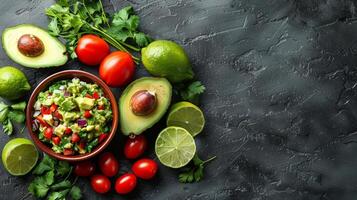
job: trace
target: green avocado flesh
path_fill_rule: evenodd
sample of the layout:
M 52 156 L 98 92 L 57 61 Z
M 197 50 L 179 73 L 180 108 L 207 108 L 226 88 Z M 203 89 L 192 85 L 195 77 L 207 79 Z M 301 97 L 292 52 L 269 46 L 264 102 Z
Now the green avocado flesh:
M 63 65 L 67 62 L 68 58 L 66 54 L 66 49 L 64 45 L 56 38 L 51 36 L 43 29 L 33 25 L 29 24 L 23 24 L 7 28 L 3 31 L 2 36 L 2 44 L 5 51 L 10 58 L 15 62 L 26 67 L 35 68 L 55 67 Z M 44 52 L 40 55 L 36 57 L 28 57 L 24 55 L 19 51 L 17 46 L 19 38 L 26 34 L 31 34 L 39 38 L 43 42 L 44 46 Z
M 136 80 L 129 85 L 124 91 L 119 101 L 120 118 L 121 130 L 124 135 L 128 135 L 133 134 L 138 135 L 147 129 L 151 127 L 160 120 L 162 116 L 166 113 L 171 101 L 172 91 L 172 87 L 166 78 L 162 78 L 145 77 Z M 133 113 L 130 106 L 130 102 L 131 98 L 136 92 L 141 90 L 147 90 L 156 94 L 157 102 L 156 108 L 153 112 L 148 115 L 144 116 L 138 116 Z

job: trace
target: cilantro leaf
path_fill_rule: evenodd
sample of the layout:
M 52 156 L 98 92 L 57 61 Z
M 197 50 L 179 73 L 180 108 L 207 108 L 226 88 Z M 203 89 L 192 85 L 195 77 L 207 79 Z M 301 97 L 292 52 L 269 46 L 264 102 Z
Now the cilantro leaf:
M 203 179 L 204 173 L 204 165 L 209 162 L 216 158 L 216 156 L 213 157 L 205 161 L 203 161 L 199 158 L 197 154 L 196 153 L 194 157 L 192 160 L 192 166 L 190 167 L 183 168 L 181 173 L 179 174 L 178 178 L 180 183 L 187 183 L 198 182 Z
M 151 41 L 151 39 L 146 35 L 144 33 L 138 32 L 139 33 L 134 33 L 134 37 L 135 41 L 138 46 L 143 47 L 147 46 Z
M 69 180 L 65 180 L 63 181 L 62 181 L 51 186 L 51 190 L 58 191 L 58 190 L 62 190 L 70 188 L 72 185 L 70 181 Z
M 46 196 L 48 191 L 49 191 L 49 187 L 48 187 L 46 179 L 42 176 L 40 177 L 36 177 L 30 184 L 28 188 L 28 191 L 33 195 L 38 198 L 41 198 Z
M 198 101 L 198 98 L 200 94 L 204 93 L 205 89 L 206 89 L 204 85 L 199 81 L 194 81 L 196 82 L 193 82 L 186 88 L 180 91 L 180 92 L 182 99 L 187 101 L 194 102 L 194 103 Z
M 66 175 L 71 172 L 72 168 L 69 164 L 69 163 L 64 161 L 60 161 L 59 160 L 58 165 L 56 168 L 57 173 L 55 174 L 58 176 L 62 176 L 62 177 Z
M 22 123 L 24 122 L 26 117 L 25 118 L 25 113 L 22 111 L 15 110 L 11 110 L 8 114 L 8 118 L 13 121 L 17 123 Z
M 77 200 L 81 199 L 82 197 L 81 191 L 79 187 L 75 186 L 73 186 L 70 191 L 70 195 L 72 199 Z
M 13 131 L 13 126 L 10 119 L 5 120 L 3 123 L 2 121 L 3 128 L 3 132 L 8 135 L 11 135 Z
M 25 101 L 11 105 L 11 108 L 14 110 L 23 111 L 24 113 L 26 106 L 26 102 Z
M 69 189 L 68 189 L 61 191 L 57 192 L 53 192 L 48 196 L 48 200 L 63 200 L 67 199 L 65 198 L 69 191 Z
M 45 154 L 42 160 L 36 167 L 33 172 L 33 174 L 38 175 L 42 175 L 43 173 L 54 169 L 55 161 L 55 160 L 46 155 Z
M 45 181 L 47 185 L 52 185 L 54 182 L 54 171 L 52 170 L 50 171 L 48 171 L 44 176 Z
M 0 123 L 3 123 L 7 118 L 7 117 L 9 110 L 9 106 L 4 103 L 0 101 Z

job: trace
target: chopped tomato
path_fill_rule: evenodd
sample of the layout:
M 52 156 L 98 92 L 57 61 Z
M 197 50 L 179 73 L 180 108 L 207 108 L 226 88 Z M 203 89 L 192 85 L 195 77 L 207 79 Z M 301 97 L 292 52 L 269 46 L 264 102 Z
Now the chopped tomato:
M 89 94 L 86 94 L 85 97 L 89 98 L 93 98 L 94 97 Z
M 99 105 L 98 108 L 98 110 L 104 110 L 105 106 L 103 105 Z
M 52 127 L 48 127 L 44 130 L 44 134 L 43 132 L 45 138 L 47 139 L 51 139 L 53 134 L 53 128 Z
M 92 115 L 90 111 L 88 110 L 86 110 L 83 115 L 85 118 L 90 118 Z
M 66 128 L 64 133 L 67 135 L 71 134 L 72 133 L 72 129 L 68 127 Z
M 62 120 L 63 118 L 63 117 L 59 112 L 57 109 L 53 114 L 53 116 L 57 118 L 58 119 Z
M 42 106 L 41 109 L 41 113 L 42 115 L 51 114 L 51 112 L 50 108 L 49 108 L 46 106 Z
M 56 136 L 57 137 L 53 137 L 52 140 L 54 144 L 59 145 L 61 141 L 61 138 Z
M 106 139 L 108 135 L 105 133 L 101 133 L 98 138 L 98 143 L 100 143 Z
M 81 141 L 79 144 L 79 148 L 82 149 L 84 149 L 86 145 L 86 142 L 85 141 Z
M 64 149 L 63 154 L 66 156 L 73 155 L 74 153 L 75 152 L 71 149 Z
M 73 132 L 72 137 L 71 139 L 72 143 L 76 143 L 80 141 L 80 135 L 79 137 L 78 133 L 74 133 Z
M 48 125 L 47 122 L 43 120 L 43 116 L 41 115 L 37 116 L 36 118 L 42 126 L 46 127 L 50 127 L 49 123 Z
M 93 95 L 94 100 L 95 99 L 99 99 L 100 97 L 98 93 L 99 92 L 94 92 Z
M 52 112 L 55 112 L 57 110 L 58 106 L 56 104 L 52 104 L 50 108 L 51 113 Z

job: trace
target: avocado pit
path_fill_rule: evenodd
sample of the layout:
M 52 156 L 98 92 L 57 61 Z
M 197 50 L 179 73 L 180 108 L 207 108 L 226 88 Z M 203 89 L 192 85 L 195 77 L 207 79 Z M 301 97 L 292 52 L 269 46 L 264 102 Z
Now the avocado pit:
M 139 116 L 143 116 L 148 115 L 154 111 L 156 107 L 157 103 L 157 100 L 155 92 L 146 90 L 141 90 L 139 91 L 138 91 L 131 97 L 130 102 L 131 111 L 136 115 Z
M 18 50 L 25 56 L 30 57 L 36 57 L 42 54 L 44 51 L 45 50 L 43 42 L 36 36 L 32 34 L 24 34 L 19 38 L 17 46 L 18 46 Z

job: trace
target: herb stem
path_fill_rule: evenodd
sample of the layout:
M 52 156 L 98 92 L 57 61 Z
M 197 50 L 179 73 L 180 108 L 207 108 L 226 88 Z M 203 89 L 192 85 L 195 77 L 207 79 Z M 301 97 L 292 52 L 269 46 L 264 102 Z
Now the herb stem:
M 101 0 L 99 2 L 101 8 L 103 21 L 105 22 L 108 27 L 110 27 L 110 23 L 109 25 L 108 19 L 104 10 L 103 4 L 102 4 Z
M 215 159 L 217 157 L 215 156 L 212 157 L 202 162 L 204 163 L 201 164 L 205 164 Z
M 73 167 L 71 167 L 70 170 L 64 180 L 67 180 L 71 174 L 73 169 Z

